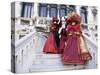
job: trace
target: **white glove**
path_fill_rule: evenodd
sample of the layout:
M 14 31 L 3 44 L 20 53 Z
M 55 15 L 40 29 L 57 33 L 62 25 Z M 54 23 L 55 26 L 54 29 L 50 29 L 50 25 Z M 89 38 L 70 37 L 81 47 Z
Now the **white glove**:
M 61 27 L 58 32 L 60 34 L 62 30 L 62 27 Z

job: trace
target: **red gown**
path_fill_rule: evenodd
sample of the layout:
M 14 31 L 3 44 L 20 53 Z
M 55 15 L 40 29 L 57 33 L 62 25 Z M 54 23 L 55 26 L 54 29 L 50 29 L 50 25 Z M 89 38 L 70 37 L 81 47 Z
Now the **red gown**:
M 87 48 L 83 48 L 79 45 L 81 45 L 81 41 L 80 37 L 82 37 L 81 33 L 78 27 L 78 25 L 73 25 L 75 26 L 69 25 L 68 24 L 66 32 L 67 34 L 67 40 L 63 53 L 61 58 L 62 58 L 63 65 L 64 64 L 85 64 L 87 60 L 90 60 L 91 59 L 91 55 L 90 54 L 87 50 L 84 52 L 83 51 L 85 50 L 82 50 Z
M 51 31 L 45 43 L 43 50 L 44 53 L 58 53 L 58 47 L 56 42 L 58 38 L 58 34 L 56 33 L 58 33 L 58 29 L 59 27 L 57 23 L 54 23 L 54 20 L 51 25 Z M 57 36 L 57 39 L 54 38 Z M 56 35 L 56 36 L 55 37 L 55 35 Z M 59 40 L 58 39 L 58 41 L 59 41 Z

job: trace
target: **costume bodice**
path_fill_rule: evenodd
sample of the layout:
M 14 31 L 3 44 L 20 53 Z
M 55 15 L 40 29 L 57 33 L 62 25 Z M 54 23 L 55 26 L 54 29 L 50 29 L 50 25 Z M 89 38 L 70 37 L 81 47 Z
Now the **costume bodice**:
M 68 25 L 66 31 L 68 32 L 72 31 L 75 32 L 79 32 L 79 28 L 78 25 Z

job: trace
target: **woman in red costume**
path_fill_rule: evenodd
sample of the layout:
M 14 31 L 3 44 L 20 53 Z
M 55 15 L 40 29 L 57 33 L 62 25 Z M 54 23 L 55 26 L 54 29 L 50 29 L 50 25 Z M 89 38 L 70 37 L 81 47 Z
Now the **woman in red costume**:
M 80 28 L 81 19 L 79 15 L 77 13 L 73 12 L 69 14 L 67 20 L 67 26 L 66 30 L 67 38 L 66 36 L 67 39 L 64 50 L 62 56 L 62 60 L 63 64 L 75 64 L 73 65 L 81 64 L 85 64 L 86 62 L 92 58 L 90 54 L 85 45 L 84 38 L 83 40 L 82 32 Z
M 57 18 L 53 17 L 53 19 L 51 23 L 50 32 L 50 33 L 47 40 L 46 41 L 45 46 L 44 44 L 43 52 L 46 53 L 58 53 L 59 41 L 59 33 L 58 35 L 59 26 Z

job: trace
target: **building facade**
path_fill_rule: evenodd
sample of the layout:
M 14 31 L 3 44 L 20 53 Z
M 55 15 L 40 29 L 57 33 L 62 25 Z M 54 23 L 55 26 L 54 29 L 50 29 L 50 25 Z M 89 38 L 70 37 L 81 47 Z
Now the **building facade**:
M 16 12 L 12 13 L 12 22 L 16 21 L 15 22 L 15 24 L 20 25 L 20 26 L 18 29 L 22 27 L 21 26 L 22 25 L 26 25 L 30 26 L 31 29 L 31 26 L 39 26 L 39 25 L 40 24 L 38 23 L 42 24 L 42 25 L 40 25 L 41 26 L 44 24 L 49 25 L 48 22 L 50 22 L 51 18 L 53 17 L 57 17 L 59 20 L 61 17 L 65 17 L 63 16 L 67 17 L 68 14 L 74 11 L 75 12 L 77 12 L 81 17 L 82 21 L 82 25 L 85 30 L 87 29 L 88 30 L 95 31 L 96 33 L 93 35 L 97 36 L 97 11 L 97 7 L 93 6 L 80 6 L 72 5 L 62 4 L 58 4 L 42 3 L 37 3 L 21 2 L 16 2 L 15 5 L 15 11 Z M 41 19 L 40 20 L 40 21 L 37 20 Z M 27 27 L 26 29 L 28 30 Z M 90 36 L 92 37 L 91 34 Z M 39 22 L 37 23 L 35 22 Z M 17 27 L 15 28 L 17 29 Z

